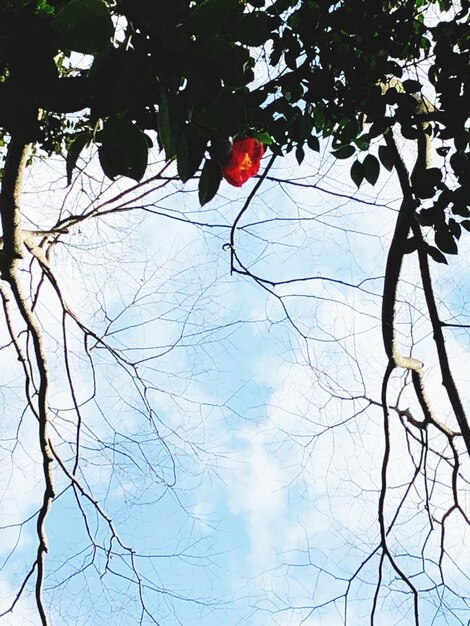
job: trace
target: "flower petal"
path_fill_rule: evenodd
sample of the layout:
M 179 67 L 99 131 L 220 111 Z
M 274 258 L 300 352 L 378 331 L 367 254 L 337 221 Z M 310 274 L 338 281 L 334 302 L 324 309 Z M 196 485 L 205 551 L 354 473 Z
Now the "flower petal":
M 260 168 L 261 159 L 264 153 L 265 149 L 264 145 L 257 139 L 248 137 L 249 138 L 238 138 L 233 142 L 232 151 L 229 162 L 222 168 L 222 174 L 229 184 L 238 187 L 242 186 L 248 179 L 256 175 Z

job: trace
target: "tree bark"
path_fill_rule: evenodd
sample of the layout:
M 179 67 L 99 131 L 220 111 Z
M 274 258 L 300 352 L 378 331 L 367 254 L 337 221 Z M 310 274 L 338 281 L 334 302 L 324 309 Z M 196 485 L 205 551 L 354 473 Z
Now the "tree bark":
M 2 278 L 9 281 L 17 260 L 23 257 L 23 238 L 22 234 L 20 200 L 22 180 L 30 146 L 21 139 L 13 136 L 10 141 L 7 151 L 0 194 L 0 210 L 2 229 L 3 249 L 2 253 L 1 274 Z

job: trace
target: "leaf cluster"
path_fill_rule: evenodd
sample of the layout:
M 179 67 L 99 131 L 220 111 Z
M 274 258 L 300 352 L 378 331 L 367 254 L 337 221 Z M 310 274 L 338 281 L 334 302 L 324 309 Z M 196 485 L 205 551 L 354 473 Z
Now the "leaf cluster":
M 50 149 L 64 143 L 68 148 L 67 166 L 69 177 L 82 149 L 91 142 L 97 142 L 102 169 L 111 179 L 122 174 L 139 180 L 145 173 L 151 132 L 168 160 L 175 158 L 180 179 L 187 181 L 201 168 L 199 193 L 201 204 L 212 199 L 220 182 L 220 145 L 229 146 L 233 137 L 265 134 L 272 142 L 271 149 L 278 153 L 294 150 L 300 164 L 307 149 L 319 150 L 321 140 L 332 141 L 332 154 L 339 159 L 353 158 L 350 175 L 356 185 L 377 183 L 381 169 L 393 170 L 395 158 L 380 139 L 397 123 L 405 137 L 416 141 L 424 129 L 446 144 L 445 167 L 431 168 L 412 182 L 421 204 L 420 221 L 435 229 L 437 247 L 448 253 L 458 237 L 458 218 L 469 218 L 469 47 L 468 7 L 428 27 L 425 17 L 434 0 L 397 1 L 353 0 L 346 1 L 276 0 L 264 6 L 264 0 L 115 0 L 23 0 L 16 2 L 0 0 L 0 128 Z M 254 88 L 255 48 L 264 45 L 271 78 Z M 422 95 L 423 71 L 436 93 L 436 109 Z M 81 68 L 73 68 L 73 52 L 89 55 L 90 62 Z M 61 124 L 38 123 L 38 109 Z M 447 10 L 451 3 L 439 0 L 439 9 Z M 75 121 L 66 125 L 71 112 Z

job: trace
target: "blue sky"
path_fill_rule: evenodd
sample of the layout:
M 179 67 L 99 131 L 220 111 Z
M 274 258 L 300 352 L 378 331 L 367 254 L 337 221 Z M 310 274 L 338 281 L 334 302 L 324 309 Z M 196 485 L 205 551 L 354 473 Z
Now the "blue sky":
M 77 226 L 55 249 L 53 264 L 68 303 L 78 316 L 128 362 L 140 361 L 136 369 L 90 340 L 93 369 L 84 350 L 82 333 L 68 320 L 70 359 L 82 423 L 81 481 L 108 514 L 124 546 L 133 546 L 145 605 L 160 625 L 336 626 L 344 622 L 344 601 L 328 602 L 344 592 L 346 580 L 378 543 L 377 504 L 383 443 L 381 411 L 376 407 L 385 363 L 380 336 L 380 298 L 387 246 L 393 228 L 400 192 L 392 176 L 382 176 L 375 189 L 367 185 L 357 193 L 348 178 L 349 163 L 332 163 L 326 155 L 309 155 L 301 168 L 289 158 L 278 161 L 272 175 L 286 182 L 266 181 L 244 218 L 245 229 L 237 235 L 237 253 L 257 275 L 276 281 L 311 276 L 314 280 L 278 287 L 276 295 L 245 277 L 230 275 L 229 254 L 222 246 L 229 240 L 229 227 L 255 182 L 236 191 L 223 184 L 215 201 L 199 210 L 193 184 L 156 189 L 146 198 L 147 210 L 113 214 Z M 154 624 L 144 612 L 127 550 L 114 539 L 111 559 L 92 543 L 109 546 L 110 526 L 82 496 L 76 500 L 70 488 L 55 503 L 47 523 L 50 547 L 45 595 L 54 624 Z M 2 421 L 1 525 L 21 522 L 34 512 L 41 496 L 34 418 L 26 412 L 17 439 L 16 422 Z M 37 310 L 45 324 L 53 383 L 51 402 L 57 409 L 53 419 L 58 450 L 70 469 L 76 418 L 65 381 L 59 302 L 45 284 Z M 426 361 L 432 399 L 441 415 L 448 416 L 423 310 L 423 295 L 414 287 L 417 268 L 407 261 L 401 295 L 399 336 Z M 45 182 L 54 170 L 39 167 L 29 175 L 26 199 L 28 218 L 35 224 L 51 224 L 59 206 L 66 212 L 84 209 L 101 185 L 91 176 L 67 193 L 61 183 L 51 193 Z M 439 536 L 437 530 L 425 541 L 429 519 L 423 505 L 423 483 L 417 480 L 390 541 L 398 553 L 418 552 L 425 543 L 428 557 L 435 557 Z M 7 560 L 18 530 L 5 530 L 1 541 L 0 586 L 4 600 L 18 586 L 35 553 L 34 520 L 23 527 L 19 546 Z M 390 516 L 403 496 L 413 467 L 402 428 L 393 414 Z M 388 568 L 378 607 L 379 624 L 411 624 L 410 602 Z M 349 626 L 363 625 L 370 609 L 378 565 L 374 557 L 353 584 L 348 607 Z M 20 366 L 3 350 L 1 394 L 4 414 L 20 415 L 24 403 Z M 449 579 L 464 590 L 469 556 L 463 524 L 457 516 L 449 521 L 449 553 L 457 558 L 461 571 L 446 562 Z M 463 264 L 469 248 L 463 243 L 462 261 L 452 261 L 442 277 L 445 306 L 454 314 L 461 313 L 465 303 Z M 445 462 L 434 456 L 429 462 L 438 479 L 435 484 L 436 515 L 450 500 Z M 16 611 L 0 622 L 13 626 L 35 623 L 30 586 Z M 458 624 L 467 617 L 439 613 L 423 604 L 423 623 Z M 469 342 L 452 340 L 447 341 L 463 375 L 469 363 Z M 399 375 L 393 382 L 390 398 L 417 410 Z M 422 561 L 402 556 L 399 560 L 424 588 L 431 584 L 420 571 Z M 55 473 L 58 493 L 67 484 L 58 468 Z M 198 227 L 173 220 L 170 216 L 205 223 Z M 323 191 L 290 183 L 317 184 Z M 109 199 L 123 183 L 104 193 Z

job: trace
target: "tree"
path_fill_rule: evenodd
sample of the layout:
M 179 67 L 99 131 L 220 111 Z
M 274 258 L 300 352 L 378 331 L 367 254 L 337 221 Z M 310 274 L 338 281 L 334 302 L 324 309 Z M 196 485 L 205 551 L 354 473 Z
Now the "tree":
M 395 174 L 400 187 L 401 202 L 385 265 L 381 314 L 382 336 L 387 362 L 379 398 L 349 393 L 349 401 L 383 408 L 384 446 L 378 502 L 379 539 L 338 597 L 346 597 L 352 583 L 376 556 L 380 560 L 371 609 L 372 621 L 377 617 L 387 566 L 413 601 L 413 623 L 420 623 L 420 595 L 430 595 L 425 585 L 415 583 L 393 539 L 408 492 L 423 478 L 430 529 L 436 524 L 441 528 L 441 556 L 446 550 L 446 524 L 453 515 L 468 523 L 462 495 L 470 450 L 470 429 L 459 390 L 451 372 L 444 335 L 454 322 L 443 322 L 432 281 L 431 262 L 447 263 L 447 255 L 456 255 L 462 230 L 469 230 L 469 48 L 468 7 L 443 0 L 377 3 L 372 1 L 322 2 L 275 1 L 271 3 L 207 0 L 201 2 L 126 0 L 110 3 L 99 0 L 23 0 L 0 2 L 0 118 L 5 154 L 0 200 L 3 244 L 1 263 L 6 326 L 24 372 L 27 409 L 37 417 L 45 494 L 36 516 L 38 552 L 10 609 L 14 607 L 34 574 L 37 606 L 42 625 L 48 623 L 43 597 L 47 545 L 45 523 L 56 494 L 51 467 L 57 466 L 78 503 L 86 499 L 105 523 L 140 591 L 146 586 L 135 562 L 135 553 L 121 541 L 111 519 L 80 477 L 82 453 L 81 441 L 86 424 L 76 393 L 66 328 L 72 320 L 87 342 L 102 348 L 131 376 L 140 401 L 153 425 L 153 437 L 159 438 L 148 386 L 137 365 L 102 334 L 82 322 L 66 302 L 50 260 L 52 251 L 73 227 L 104 214 L 123 210 L 167 182 L 164 165 L 147 179 L 149 152 L 155 142 L 168 163 L 175 159 L 178 178 L 184 183 L 196 177 L 201 206 L 215 198 L 236 140 L 250 138 L 269 146 L 270 161 L 233 222 L 226 247 L 231 256 L 230 272 L 250 278 L 278 299 L 297 333 L 308 343 L 308 338 L 295 323 L 279 289 L 291 282 L 267 278 L 245 261 L 239 245 L 242 219 L 247 216 L 260 186 L 270 179 L 275 158 L 293 151 L 300 166 L 308 150 L 319 151 L 330 145 L 336 160 L 353 159 L 348 169 L 354 185 L 376 184 L 383 169 Z M 67 183 L 75 182 L 80 158 L 96 143 L 101 169 L 111 181 L 125 175 L 138 183 L 100 204 L 49 220 L 38 228 L 25 228 L 20 193 L 27 161 L 65 153 Z M 442 420 L 429 401 L 424 367 L 409 336 L 399 341 L 401 269 L 412 258 L 417 258 L 420 284 L 451 414 Z M 69 453 L 59 452 L 51 434 L 50 357 L 39 307 L 43 282 L 57 295 L 63 319 L 63 366 L 72 402 L 75 438 L 67 443 Z M 391 415 L 399 416 L 415 471 L 407 479 L 408 490 L 390 512 L 388 480 L 393 453 Z M 431 513 L 432 499 L 428 473 L 441 463 L 450 469 L 446 479 L 451 495 L 445 510 Z M 437 562 L 437 574 L 429 576 L 425 546 L 420 546 L 424 573 L 432 578 L 437 597 L 447 586 L 443 555 Z M 397 143 L 397 133 L 416 144 L 416 158 L 409 168 Z M 413 411 L 399 402 L 409 385 L 413 390 Z M 391 407 L 389 387 L 400 383 L 397 402 Z M 441 162 L 437 168 L 430 157 L 435 148 Z M 22 272 L 29 266 L 32 278 L 25 284 Z M 456 621 L 465 596 L 453 608 Z M 142 594 L 142 614 L 151 617 Z M 98 546 L 97 536 L 89 532 L 91 542 Z M 113 549 L 100 548 L 110 558 Z

